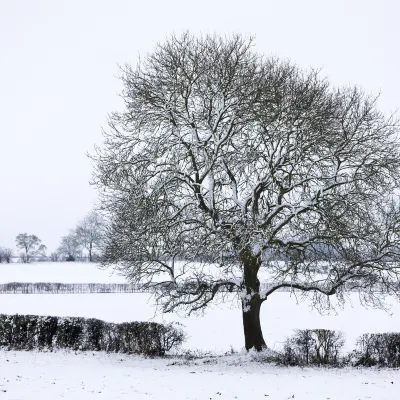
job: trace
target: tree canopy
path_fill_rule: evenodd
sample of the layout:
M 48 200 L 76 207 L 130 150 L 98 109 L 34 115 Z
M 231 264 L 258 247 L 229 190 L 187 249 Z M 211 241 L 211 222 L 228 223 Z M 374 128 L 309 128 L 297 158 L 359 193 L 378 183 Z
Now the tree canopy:
M 28 263 L 37 256 L 45 256 L 46 247 L 36 235 L 29 235 L 26 233 L 19 233 L 16 238 L 16 245 L 18 249 L 22 250 L 21 258 L 24 263 Z
M 160 44 L 134 68 L 126 64 L 121 73 L 125 110 L 111 114 L 103 145 L 96 149 L 93 181 L 100 189 L 103 210 L 107 213 L 109 222 L 105 236 L 104 265 L 118 264 L 132 281 L 160 286 L 158 298 L 165 312 L 180 307 L 198 311 L 229 291 L 238 292 L 242 303 L 246 349 L 265 347 L 259 320 L 260 305 L 276 290 L 288 286 L 314 296 L 316 306 L 330 295 L 342 296 L 344 289 L 359 290 L 366 302 L 378 305 L 377 284 L 385 293 L 398 293 L 399 277 L 399 205 L 395 192 L 400 183 L 399 124 L 393 116 L 386 117 L 377 109 L 377 98 L 366 94 L 357 87 L 335 88 L 315 70 L 303 71 L 291 62 L 272 57 L 264 57 L 254 51 L 251 38 L 214 36 L 196 37 L 186 33 L 179 37 L 173 36 Z M 261 286 L 260 279 L 268 281 L 270 286 Z

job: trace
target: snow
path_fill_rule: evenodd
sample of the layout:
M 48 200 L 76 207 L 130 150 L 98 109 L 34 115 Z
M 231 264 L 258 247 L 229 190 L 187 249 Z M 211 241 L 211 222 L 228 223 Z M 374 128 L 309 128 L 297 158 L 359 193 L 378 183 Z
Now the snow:
M 144 293 L 122 294 L 106 294 L 0 294 L 0 313 L 11 314 L 29 314 L 92 317 L 111 322 L 138 321 L 147 321 L 166 322 L 175 321 L 183 323 L 189 338 L 184 348 L 223 353 L 232 349 L 239 350 L 243 347 L 242 312 L 234 294 L 230 295 L 230 302 L 209 307 L 204 315 L 193 315 L 189 317 L 177 313 L 163 315 L 157 312 L 152 296 Z M 265 340 L 270 348 L 279 349 L 286 336 L 291 336 L 293 329 L 322 328 L 344 331 L 346 338 L 346 349 L 351 350 L 362 333 L 400 332 L 400 304 L 395 300 L 388 297 L 388 304 L 391 308 L 389 313 L 382 310 L 368 309 L 361 306 L 356 293 L 350 294 L 343 310 L 337 307 L 337 314 L 323 315 L 312 309 L 309 302 L 298 302 L 296 296 L 287 292 L 274 292 L 263 304 L 261 310 L 261 321 Z M 97 282 L 102 283 L 125 282 L 125 278 L 109 270 L 100 270 L 95 264 L 85 263 L 69 263 L 0 264 L 0 283 L 15 281 L 26 282 L 59 282 L 66 283 Z
M 5 400 L 28 400 L 32 399 L 51 400 L 59 398 L 75 400 L 84 399 L 150 399 L 154 400 L 207 399 L 257 399 L 338 400 L 357 400 L 366 399 L 393 400 L 398 398 L 398 370 L 357 369 L 339 369 L 283 368 L 250 361 L 248 357 L 238 355 L 225 357 L 216 361 L 212 359 L 198 360 L 187 363 L 168 359 L 146 359 L 141 357 L 115 354 L 93 353 L 71 353 L 63 352 L 49 353 L 0 351 L 0 399 Z
M 259 398 L 323 400 L 328 399 L 367 399 L 392 400 L 398 397 L 398 370 L 353 369 L 283 368 L 251 361 L 251 356 L 239 354 L 204 360 L 149 359 L 118 354 L 58 352 L 51 353 L 0 351 L 0 400 L 24 399 L 88 399 L 92 398 L 119 399 L 131 398 L 140 399 L 255 399 Z M 115 294 L 14 294 L 0 295 L 0 313 L 93 317 L 112 322 L 135 321 L 182 322 L 189 337 L 182 350 L 209 352 L 221 355 L 232 350 L 239 351 L 243 348 L 242 311 L 233 294 L 230 302 L 210 307 L 204 315 L 193 315 L 187 318 L 179 314 L 162 315 L 157 312 L 150 294 Z M 280 349 L 286 336 L 292 335 L 293 329 L 325 328 L 343 331 L 346 337 L 346 352 L 354 347 L 357 337 L 363 333 L 400 331 L 400 304 L 391 298 L 386 299 L 391 308 L 389 313 L 362 307 L 355 293 L 350 294 L 344 309 L 337 308 L 337 314 L 323 315 L 312 309 L 309 302 L 298 302 L 295 295 L 285 292 L 274 292 L 261 307 L 261 319 L 265 340 L 271 349 Z M 0 264 L 0 283 L 13 281 L 28 282 L 125 282 L 123 277 L 96 268 L 95 264 L 81 263 L 38 263 L 29 265 L 13 264 Z
M 47 282 L 70 283 L 127 283 L 125 278 L 117 274 L 117 272 L 109 269 L 107 270 L 100 269 L 95 263 L 73 262 L 37 262 L 39 263 L 24 264 L 20 263 L 0 264 L 0 283 L 17 282 Z
M 230 303 L 211 306 L 204 315 L 194 315 L 187 317 L 176 313 L 163 315 L 156 312 L 151 295 L 145 294 L 33 294 L 26 295 L 15 294 L 0 295 L 0 313 L 13 314 L 30 314 L 92 317 L 111 322 L 138 321 L 147 321 L 166 322 L 175 321 L 183 323 L 185 332 L 190 336 L 184 348 L 223 353 L 233 348 L 238 351 L 243 347 L 242 312 L 233 295 Z M 269 347 L 273 349 L 280 348 L 285 338 L 293 333 L 293 329 L 322 328 L 341 330 L 346 334 L 346 344 L 348 351 L 353 348 L 358 337 L 363 333 L 371 333 L 400 331 L 400 304 L 394 300 L 388 299 L 392 306 L 390 314 L 380 310 L 366 309 L 359 304 L 356 294 L 352 294 L 343 310 L 338 309 L 337 314 L 321 315 L 315 310 L 310 310 L 310 304 L 306 302 L 297 302 L 294 296 L 284 292 L 276 292 L 268 298 L 261 308 L 261 318 L 264 337 Z

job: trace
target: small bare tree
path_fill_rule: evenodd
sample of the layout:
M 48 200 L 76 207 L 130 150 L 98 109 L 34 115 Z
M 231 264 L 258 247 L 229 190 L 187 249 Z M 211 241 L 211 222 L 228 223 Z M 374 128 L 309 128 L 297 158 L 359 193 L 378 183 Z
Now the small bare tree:
M 76 229 L 77 240 L 81 245 L 84 248 L 88 251 L 89 261 L 92 262 L 93 260 L 93 250 L 99 250 L 101 247 L 103 232 L 104 222 L 99 213 L 95 211 L 91 211 L 78 225 Z
M 61 261 L 60 260 L 60 255 L 58 251 L 54 252 L 52 252 L 49 257 L 50 257 L 50 261 L 55 262 Z
M 61 258 L 65 259 L 74 260 L 80 255 L 80 247 L 81 247 L 77 236 L 75 232 L 71 230 L 69 234 L 63 237 L 62 237 L 60 245 L 57 251 Z
M 12 255 L 13 257 L 13 253 L 12 249 L 8 248 L 4 248 L 3 251 L 3 258 L 5 259 L 6 263 L 10 263 L 11 261 Z
M 345 289 L 358 290 L 367 304 L 379 305 L 376 284 L 381 292 L 398 294 L 400 271 L 400 205 L 394 194 L 400 178 L 400 160 L 399 125 L 392 117 L 387 118 L 377 110 L 377 100 L 356 88 L 333 88 L 313 70 L 305 72 L 288 62 L 260 56 L 252 50 L 252 41 L 236 36 L 229 38 L 210 36 L 198 38 L 185 34 L 180 37 L 172 37 L 162 44 L 135 69 L 128 65 L 122 70 L 123 94 L 126 110 L 111 115 L 108 132 L 104 133 L 104 146 L 93 156 L 96 166 L 93 181 L 101 190 L 102 206 L 111 220 L 106 231 L 104 265 L 118 264 L 132 281 L 155 285 L 160 288 L 157 298 L 166 313 L 182 306 L 191 311 L 202 310 L 212 301 L 220 300 L 230 290 L 238 291 L 242 304 L 245 347 L 260 350 L 265 347 L 260 322 L 260 307 L 278 289 L 289 288 L 314 297 L 316 307 L 329 303 L 329 296 L 336 294 L 341 301 Z M 270 282 L 269 286 L 261 286 L 260 277 Z
M 36 235 L 29 235 L 26 233 L 20 233 L 16 238 L 16 245 L 18 249 L 22 250 L 21 255 L 21 261 L 25 263 L 29 263 L 34 258 L 37 256 L 45 256 L 46 247 Z

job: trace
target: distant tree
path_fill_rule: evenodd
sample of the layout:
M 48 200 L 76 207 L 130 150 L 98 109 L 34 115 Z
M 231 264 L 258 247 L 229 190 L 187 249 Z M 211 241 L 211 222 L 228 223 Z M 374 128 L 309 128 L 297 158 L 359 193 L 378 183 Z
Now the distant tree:
M 13 251 L 9 248 L 4 248 L 3 251 L 3 256 L 6 262 L 6 263 L 10 263 L 11 261 L 11 259 L 13 255 Z
M 60 256 L 59 252 L 52 252 L 50 255 L 50 261 L 54 262 L 58 262 L 60 258 Z
M 46 247 L 36 235 L 29 235 L 26 233 L 20 233 L 16 238 L 16 245 L 18 249 L 22 250 L 21 257 L 22 262 L 28 263 L 37 256 L 45 256 Z
M 77 236 L 75 232 L 76 231 L 70 231 L 70 232 L 67 236 L 62 237 L 60 245 L 58 249 L 58 252 L 62 258 L 66 260 L 68 257 L 69 259 L 73 258 L 74 260 L 79 256 L 80 252 L 80 247 L 81 247 Z
M 101 262 L 103 259 L 103 255 L 101 253 L 93 252 L 92 255 L 92 261 L 95 262 Z
M 5 260 L 4 251 L 4 249 L 2 248 L 0 248 L 0 263 L 4 262 L 2 261 Z
M 27 263 L 28 261 L 27 262 L 27 257 L 25 253 L 24 252 L 20 252 L 19 259 L 19 261 L 23 263 Z
M 92 262 L 93 260 L 93 249 L 100 249 L 103 236 L 103 232 L 104 222 L 101 216 L 96 211 L 92 211 L 77 225 L 76 231 L 77 239 L 81 246 L 88 251 L 89 261 Z
M 191 312 L 203 309 L 213 301 L 224 301 L 227 291 L 235 290 L 241 300 L 245 347 L 260 350 L 266 346 L 260 325 L 260 310 L 263 303 L 281 289 L 298 290 L 313 297 L 315 307 L 329 306 L 329 295 L 344 301 L 346 290 L 357 290 L 365 303 L 382 307 L 381 292 L 399 296 L 400 270 L 400 208 L 397 195 L 400 179 L 400 156 L 399 123 L 392 117 L 386 117 L 377 109 L 377 99 L 356 88 L 334 88 L 315 71 L 303 71 L 292 63 L 254 53 L 252 42 L 237 36 L 227 38 L 212 36 L 197 38 L 187 33 L 180 37 L 173 37 L 162 43 L 135 68 L 127 66 L 122 70 L 124 110 L 112 114 L 103 147 L 96 153 L 94 183 L 99 186 L 103 209 L 108 213 L 109 223 L 105 237 L 104 265 L 117 266 L 133 281 L 160 288 L 157 298 L 166 313 L 182 307 Z M 325 274 L 318 273 L 321 260 L 327 266 Z M 260 279 L 269 280 L 269 286 L 262 286 Z

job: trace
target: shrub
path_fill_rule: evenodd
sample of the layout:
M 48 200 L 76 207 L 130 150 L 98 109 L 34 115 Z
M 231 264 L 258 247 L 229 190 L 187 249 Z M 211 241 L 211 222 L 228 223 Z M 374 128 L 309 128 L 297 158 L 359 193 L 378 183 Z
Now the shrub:
M 46 316 L 48 317 L 38 317 L 38 327 L 37 331 L 36 342 L 34 348 L 43 349 L 52 349 L 55 338 L 57 334 L 58 324 L 58 318 L 56 317 Z
M 86 341 L 83 335 L 85 329 L 86 321 L 82 318 L 60 318 L 58 321 L 56 334 L 54 339 L 56 348 L 69 348 L 75 350 L 90 350 L 84 346 Z
M 163 354 L 167 351 L 169 351 L 174 348 L 178 346 L 186 340 L 186 335 L 182 329 L 183 325 L 179 323 L 171 323 L 167 325 L 159 325 L 159 328 L 161 331 L 158 337 L 160 339 L 157 345 L 159 352 Z
M 391 367 L 396 368 L 400 367 L 400 333 L 381 333 L 377 334 L 364 334 L 357 340 L 357 348 L 352 354 L 353 365 L 358 366 L 368 366 Z
M 34 347 L 33 343 L 37 324 L 37 316 L 32 316 L 16 315 L 14 316 L 0 315 L 0 346 L 4 346 L 10 349 L 14 349 L 19 350 L 23 349 L 30 350 Z
M 104 348 L 104 337 L 105 331 L 107 324 L 103 321 L 95 319 L 86 319 L 86 327 L 85 342 L 84 347 L 88 349 L 88 350 L 99 351 Z
M 0 346 L 9 349 L 22 350 L 63 348 L 77 350 L 86 350 L 142 354 L 153 356 L 163 356 L 168 351 L 181 345 L 185 339 L 185 335 L 180 327 L 173 324 L 165 325 L 152 322 L 133 322 L 117 324 L 109 323 L 96 319 L 47 317 L 43 317 L 31 315 L 0 315 Z
M 279 362 L 285 365 L 298 365 L 302 366 L 309 365 L 328 365 L 337 366 L 341 364 L 340 352 L 344 344 L 344 338 L 342 333 L 323 329 L 315 329 L 311 330 L 295 330 L 294 335 L 286 340 L 283 351 L 279 354 L 278 358 Z

